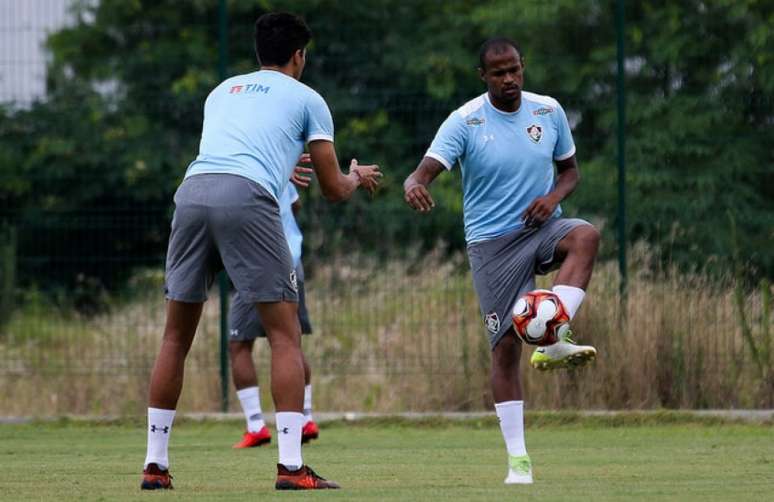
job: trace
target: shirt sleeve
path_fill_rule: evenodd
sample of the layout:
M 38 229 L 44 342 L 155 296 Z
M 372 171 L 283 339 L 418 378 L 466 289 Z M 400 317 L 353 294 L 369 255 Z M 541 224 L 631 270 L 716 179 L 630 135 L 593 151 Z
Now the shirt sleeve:
M 305 126 L 306 131 L 306 142 L 310 142 L 318 140 L 322 140 L 334 142 L 334 129 L 332 117 L 329 109 L 323 98 L 318 93 L 313 93 L 307 104 L 307 118 Z
M 554 147 L 553 158 L 558 161 L 565 160 L 571 157 L 575 154 L 576 150 L 571 131 L 564 109 L 559 104 L 556 109 L 557 133 L 557 141 L 555 147 Z
M 463 117 L 456 111 L 450 114 L 440 127 L 432 143 L 425 156 L 437 160 L 444 165 L 447 170 L 451 170 L 456 162 L 464 153 L 467 139 L 467 131 Z

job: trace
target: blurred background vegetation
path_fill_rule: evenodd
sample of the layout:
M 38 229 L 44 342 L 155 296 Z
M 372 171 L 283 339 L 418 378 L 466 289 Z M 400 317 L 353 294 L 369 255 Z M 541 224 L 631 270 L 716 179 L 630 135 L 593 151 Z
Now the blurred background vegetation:
M 360 263 L 337 258 L 354 252 L 378 271 L 380 261 L 403 260 L 406 278 L 444 263 L 456 264 L 451 274 L 466 274 L 459 170 L 442 175 L 432 187 L 437 206 L 432 216 L 418 217 L 402 201 L 402 181 L 420 160 L 441 122 L 451 111 L 485 90 L 476 73 L 478 45 L 489 36 L 506 35 L 520 42 L 526 62 L 526 90 L 556 97 L 567 110 L 577 145 L 582 183 L 564 206 L 567 214 L 591 219 L 604 233 L 600 263 L 616 258 L 616 42 L 615 1 L 554 0 L 366 0 L 228 1 L 227 75 L 254 71 L 253 22 L 262 12 L 281 9 L 303 14 L 315 34 L 302 80 L 325 96 L 334 116 L 338 154 L 345 166 L 351 157 L 381 165 L 387 177 L 373 200 L 361 195 L 349 204 L 330 206 L 314 187 L 306 194 L 300 220 L 310 281 L 320 278 L 318 294 L 351 286 L 346 271 Z M 82 0 L 72 2 L 72 22 L 47 38 L 46 96 L 28 104 L 4 103 L 0 108 L 0 323 L 5 320 L 0 340 L 34 340 L 37 332 L 18 318 L 29 318 L 29 303 L 44 304 L 60 313 L 91 318 L 119 308 L 137 290 L 151 287 L 161 303 L 159 280 L 144 281 L 148 270 L 162 270 L 175 189 L 198 149 L 204 98 L 219 81 L 218 0 Z M 762 0 L 627 1 L 625 29 L 626 61 L 627 246 L 645 245 L 648 260 L 638 260 L 632 272 L 639 279 L 680 283 L 674 276 L 702 277 L 703 287 L 738 293 L 723 296 L 740 311 L 730 337 L 744 341 L 745 322 L 755 324 L 768 340 L 770 280 L 774 269 L 774 2 Z M 429 252 L 437 258 L 431 266 L 419 258 Z M 325 275 L 332 262 L 342 265 L 338 273 Z M 606 299 L 616 302 L 614 289 Z M 422 307 L 402 305 L 403 311 Z
M 314 248 L 314 252 L 335 253 L 341 245 L 380 249 L 386 241 L 407 245 L 401 235 L 410 234 L 428 248 L 441 241 L 451 249 L 463 248 L 459 173 L 442 176 L 435 189 L 440 216 L 429 221 L 418 218 L 403 206 L 401 183 L 419 161 L 445 115 L 484 90 L 476 74 L 478 44 L 487 37 L 501 33 L 520 41 L 527 62 L 525 89 L 555 96 L 569 112 L 584 181 L 566 205 L 569 213 L 593 219 L 607 231 L 606 258 L 614 255 L 616 88 L 614 1 L 411 1 L 229 1 L 228 74 L 254 71 L 253 21 L 263 10 L 284 9 L 303 14 L 315 33 L 303 80 L 327 98 L 334 116 L 339 157 L 379 163 L 388 175 L 383 188 L 373 201 L 361 200 L 329 210 L 313 190 L 301 223 L 307 232 L 336 236 L 356 227 L 355 236 Z M 0 165 L 2 218 L 6 228 L 23 227 L 17 234 L 18 279 L 22 284 L 97 280 L 112 289 L 132 271 L 103 259 L 85 263 L 83 257 L 121 255 L 140 265 L 157 264 L 165 249 L 171 197 L 198 148 L 204 98 L 218 82 L 218 30 L 216 1 L 107 1 L 81 3 L 76 23 L 49 37 L 48 96 L 27 109 L 4 108 L 0 117 Z M 730 217 L 738 224 L 742 256 L 752 278 L 774 275 L 774 30 L 774 3 L 760 1 L 643 1 L 630 4 L 626 20 L 627 145 L 630 242 L 643 240 L 657 248 L 665 259 L 691 270 L 727 269 L 732 255 Z

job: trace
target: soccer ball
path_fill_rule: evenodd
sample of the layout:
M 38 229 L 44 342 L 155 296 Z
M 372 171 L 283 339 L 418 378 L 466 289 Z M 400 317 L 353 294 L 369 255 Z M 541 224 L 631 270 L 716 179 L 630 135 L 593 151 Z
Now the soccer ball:
M 512 311 L 512 317 L 515 333 L 524 342 L 532 345 L 545 346 L 556 343 L 559 339 L 569 328 L 569 316 L 561 301 L 556 294 L 548 290 L 537 289 L 527 293 L 517 300 Z

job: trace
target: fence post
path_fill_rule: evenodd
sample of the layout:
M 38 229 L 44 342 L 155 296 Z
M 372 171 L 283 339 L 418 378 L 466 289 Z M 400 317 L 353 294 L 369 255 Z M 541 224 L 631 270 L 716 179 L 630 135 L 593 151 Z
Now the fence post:
M 218 277 L 220 302 L 220 368 L 221 390 L 221 410 L 224 412 L 228 411 L 229 380 L 228 341 L 229 279 L 225 271 L 221 271 Z M 219 51 L 218 66 L 220 81 L 225 80 L 227 72 L 227 9 L 226 0 L 219 0 Z
M 627 288 L 628 284 L 627 277 L 627 246 L 626 223 L 626 202 L 625 133 L 626 124 L 625 117 L 626 98 L 625 93 L 625 49 L 624 45 L 625 35 L 625 0 L 616 0 L 617 62 L 617 120 L 618 182 L 618 223 L 617 227 L 618 241 L 618 252 L 620 281 L 619 290 L 621 302 L 621 312 L 624 317 L 626 310 Z
M 4 225 L 0 227 L 0 329 L 7 320 L 9 320 L 13 311 L 15 299 L 16 250 L 17 244 L 16 227 Z

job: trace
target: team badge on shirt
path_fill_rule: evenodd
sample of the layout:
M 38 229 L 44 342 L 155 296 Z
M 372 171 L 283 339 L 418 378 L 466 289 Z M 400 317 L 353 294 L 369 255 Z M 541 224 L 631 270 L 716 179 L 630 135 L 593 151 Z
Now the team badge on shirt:
M 493 334 L 498 334 L 500 327 L 500 321 L 498 316 L 496 312 L 492 311 L 485 316 L 484 322 L 487 330 Z
M 542 137 L 542 127 L 535 124 L 533 124 L 526 128 L 527 136 L 535 143 L 539 143 Z

